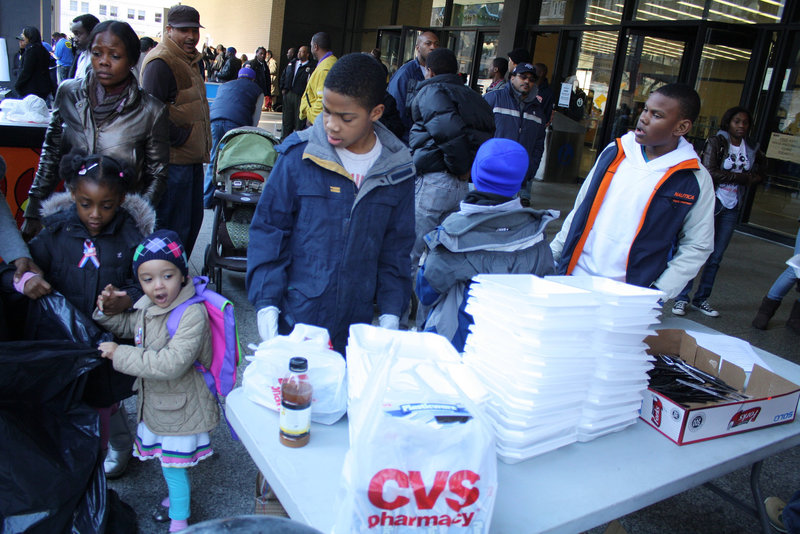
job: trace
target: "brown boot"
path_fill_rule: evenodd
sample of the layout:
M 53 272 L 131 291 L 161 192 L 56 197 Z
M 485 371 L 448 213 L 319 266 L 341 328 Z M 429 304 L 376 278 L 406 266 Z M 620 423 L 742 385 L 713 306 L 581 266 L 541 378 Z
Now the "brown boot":
M 791 311 L 789 319 L 787 321 L 786 326 L 795 333 L 800 334 L 800 300 L 795 302 Z
M 757 314 L 751 323 L 753 327 L 762 330 L 766 329 L 769 321 L 775 313 L 781 302 L 780 300 L 774 300 L 765 296 L 763 299 Z

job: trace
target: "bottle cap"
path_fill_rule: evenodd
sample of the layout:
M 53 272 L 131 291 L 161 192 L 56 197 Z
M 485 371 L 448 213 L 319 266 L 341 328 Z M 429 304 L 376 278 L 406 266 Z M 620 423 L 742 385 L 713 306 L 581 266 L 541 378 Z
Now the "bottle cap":
M 308 370 L 308 366 L 307 359 L 303 357 L 293 357 L 290 359 L 289 370 L 293 372 L 305 372 Z

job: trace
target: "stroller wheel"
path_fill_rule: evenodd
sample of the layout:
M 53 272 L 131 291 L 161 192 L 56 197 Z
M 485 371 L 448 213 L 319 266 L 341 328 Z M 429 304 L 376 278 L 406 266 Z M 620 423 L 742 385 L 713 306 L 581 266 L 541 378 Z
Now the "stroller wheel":
M 222 278 L 223 274 L 222 272 L 222 268 L 218 267 L 216 268 L 215 269 L 215 275 L 214 280 L 217 294 L 222 292 Z
M 208 253 L 211 249 L 211 245 L 206 245 L 206 249 L 204 253 L 203 254 L 203 267 L 200 271 L 200 276 L 208 276 Z

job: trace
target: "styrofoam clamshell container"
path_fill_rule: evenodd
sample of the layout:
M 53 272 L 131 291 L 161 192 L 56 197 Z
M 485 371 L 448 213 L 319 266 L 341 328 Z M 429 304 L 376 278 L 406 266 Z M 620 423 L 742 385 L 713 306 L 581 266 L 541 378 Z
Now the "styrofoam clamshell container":
M 514 464 L 568 445 L 577 441 L 577 431 L 574 430 L 568 434 L 548 440 L 546 440 L 526 448 L 510 448 L 504 447 L 498 442 L 496 446 L 497 455 L 500 460 L 507 464 Z
M 612 331 L 599 329 L 594 332 L 593 340 L 599 343 L 612 343 L 618 345 L 624 345 L 628 344 L 635 345 L 641 344 L 647 336 L 652 335 L 652 330 L 645 327 L 631 327 L 629 328 L 616 328 Z
M 601 357 L 596 363 L 595 370 L 596 374 L 601 377 L 607 373 L 647 373 L 654 367 L 654 363 L 646 359 L 638 360 L 614 360 Z
M 465 362 L 474 362 L 490 366 L 493 371 L 513 377 L 521 375 L 520 379 L 539 380 L 549 378 L 572 377 L 586 374 L 590 375 L 595 366 L 595 360 L 588 357 L 562 357 L 558 358 L 516 354 L 500 351 L 491 351 L 477 342 L 466 346 L 461 359 Z
M 466 344 L 481 342 L 493 348 L 492 353 L 503 351 L 513 354 L 528 355 L 547 358 L 587 357 L 585 353 L 593 349 L 591 334 L 587 335 L 566 337 L 548 336 L 532 336 L 526 337 L 510 331 L 499 331 L 482 320 L 469 326 L 469 336 L 475 336 L 475 339 L 467 338 Z
M 586 398 L 586 403 L 594 403 L 602 406 L 606 406 L 621 403 L 631 402 L 635 399 L 639 398 L 643 398 L 647 388 L 646 386 L 640 389 L 634 389 L 620 393 L 611 394 L 602 392 L 595 392 L 590 389 L 587 393 Z
M 596 305 L 596 299 L 590 291 L 546 280 L 535 275 L 515 274 L 479 274 L 472 279 L 480 285 L 475 289 L 480 292 L 484 288 L 489 289 L 498 294 L 506 295 L 514 299 L 523 299 L 529 301 L 533 297 L 547 302 L 547 306 L 558 307 L 591 306 Z
M 548 397 L 556 396 L 582 398 L 590 384 L 590 377 L 577 381 L 572 384 L 525 384 L 513 387 L 510 380 L 506 377 L 500 377 L 488 374 L 485 367 L 473 367 L 473 369 L 483 373 L 483 383 L 492 398 L 503 400 L 506 404 L 514 406 L 520 410 L 533 409 L 547 402 Z
M 474 318 L 479 318 L 480 322 L 486 322 L 499 329 L 527 335 L 542 335 L 543 331 L 549 334 L 553 332 L 566 332 L 559 335 L 571 334 L 583 331 L 590 332 L 596 328 L 595 313 L 572 314 L 559 316 L 540 316 L 526 313 L 522 310 L 529 308 L 520 305 L 515 309 L 510 306 L 501 311 L 499 304 L 488 307 L 477 303 L 475 299 L 470 296 L 464 309 Z
M 504 320 L 509 320 L 524 324 L 544 323 L 550 326 L 557 326 L 569 320 L 573 327 L 588 323 L 589 327 L 593 324 L 597 315 L 596 306 L 566 307 L 557 308 L 552 306 L 538 305 L 539 301 L 533 301 L 521 299 L 512 300 L 507 297 L 491 297 L 481 294 L 470 292 L 467 302 L 467 311 L 473 315 L 485 315 L 489 317 L 501 316 Z
M 591 441 L 599 437 L 623 430 L 636 422 L 636 419 L 608 427 L 591 430 L 587 430 L 579 427 L 577 430 L 577 442 L 586 442 Z
M 499 399 L 491 400 L 485 404 L 486 413 L 492 418 L 507 428 L 521 430 L 539 425 L 544 420 L 551 417 L 569 417 L 580 415 L 583 403 L 581 399 L 577 398 L 572 400 L 544 408 L 541 407 L 529 410 L 518 410 L 513 406 Z
M 612 346 L 604 344 L 596 346 L 597 352 L 602 353 L 602 360 L 606 361 L 623 362 L 634 362 L 644 361 L 655 362 L 655 357 L 646 353 L 642 344 L 638 344 L 630 349 L 616 345 Z
M 574 434 L 575 428 L 579 419 L 579 417 L 565 418 L 560 421 L 550 421 L 548 424 L 544 424 L 521 431 L 517 430 L 511 430 L 492 422 L 495 432 L 496 442 L 505 448 L 523 448 L 528 447 L 542 441 L 549 440 L 572 434 Z
M 629 415 L 634 412 L 637 418 L 640 408 L 641 410 L 641 397 L 638 401 L 628 402 L 624 404 L 608 407 L 602 407 L 589 403 L 584 403 L 582 410 L 582 421 L 597 422 L 625 415 Z
M 581 429 L 587 432 L 597 431 L 615 426 L 629 424 L 636 421 L 639 416 L 639 410 L 637 409 L 626 413 L 615 415 L 615 416 L 592 421 L 581 422 L 578 426 Z
M 597 369 L 593 375 L 593 379 L 600 387 L 609 386 L 614 387 L 630 385 L 633 386 L 640 385 L 642 381 L 649 381 L 649 377 L 646 370 L 642 370 L 637 372 L 629 372 L 625 373 L 619 372 L 609 372 L 606 370 L 601 370 Z
M 614 317 L 606 315 L 601 312 L 598 316 L 597 321 L 597 327 L 606 330 L 613 330 L 618 328 L 627 329 L 642 326 L 648 326 L 661 323 L 658 315 L 647 314 L 647 313 L 629 317 Z
M 637 404 L 640 406 L 644 396 L 644 390 L 638 393 L 627 393 L 623 395 L 615 396 L 593 396 L 590 398 L 585 399 L 584 404 L 588 406 L 590 405 L 599 408 L 611 408 Z
M 592 383 L 589 387 L 587 394 L 587 398 L 593 395 L 603 395 L 612 396 L 632 394 L 636 394 L 648 388 L 649 380 L 644 379 L 630 384 L 618 385 L 613 385 L 610 383 L 601 381 Z
M 560 276 L 553 275 L 544 277 L 546 280 L 593 292 L 602 295 L 604 301 L 611 303 L 639 303 L 646 305 L 656 306 L 658 301 L 666 298 L 666 294 L 660 290 L 641 287 L 597 276 Z

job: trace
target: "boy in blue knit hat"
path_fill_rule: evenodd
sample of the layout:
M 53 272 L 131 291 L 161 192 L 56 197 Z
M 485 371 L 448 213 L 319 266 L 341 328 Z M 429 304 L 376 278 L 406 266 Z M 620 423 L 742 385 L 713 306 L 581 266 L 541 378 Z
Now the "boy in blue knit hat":
M 461 203 L 459 211 L 448 216 L 439 227 L 425 236 L 426 249 L 423 258 L 424 263 L 418 272 L 416 290 L 421 308 L 426 306 L 428 313 L 418 311 L 418 317 L 426 317 L 423 329 L 446 336 L 458 351 L 463 350 L 468 328 L 473 321 L 465 309 L 468 288 L 471 280 L 477 274 L 518 273 L 542 276 L 554 273 L 553 258 L 546 241 L 545 226 L 560 215 L 557 211 L 532 209 L 523 207 L 519 198 L 513 198 L 519 189 L 528 168 L 529 159 L 525 148 L 514 140 L 494 138 L 487 141 L 479 148 L 471 169 L 471 175 L 475 188 Z

